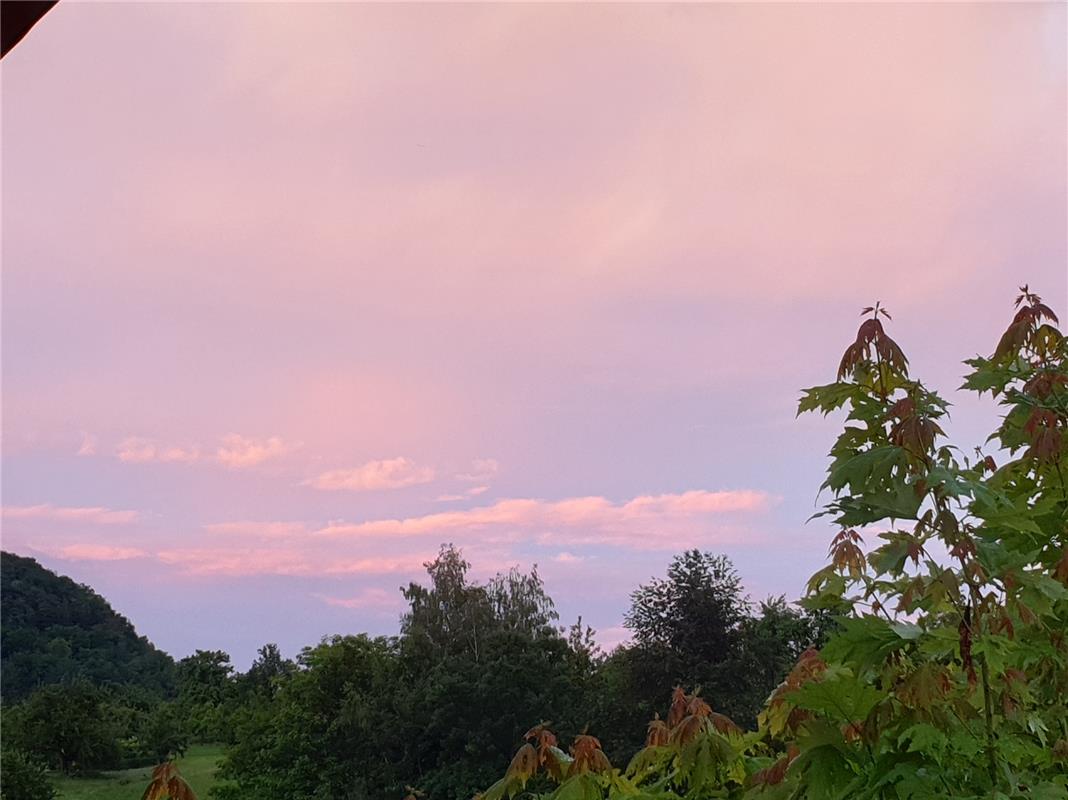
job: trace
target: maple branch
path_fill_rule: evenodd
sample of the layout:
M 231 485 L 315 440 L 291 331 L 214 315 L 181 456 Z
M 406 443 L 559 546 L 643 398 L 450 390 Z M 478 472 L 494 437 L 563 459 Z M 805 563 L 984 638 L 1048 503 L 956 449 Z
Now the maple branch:
M 992 791 L 997 785 L 997 760 L 991 696 L 992 689 L 990 685 L 989 668 L 985 653 L 980 653 L 979 657 L 981 678 L 983 687 L 985 725 L 987 741 L 986 753 L 987 757 L 987 767 L 991 783 Z

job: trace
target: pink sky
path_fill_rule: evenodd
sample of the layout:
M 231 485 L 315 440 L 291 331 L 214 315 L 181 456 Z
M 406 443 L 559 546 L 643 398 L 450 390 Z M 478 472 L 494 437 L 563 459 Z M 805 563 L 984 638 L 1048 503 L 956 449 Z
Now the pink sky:
M 227 649 L 243 667 L 260 644 L 276 640 L 288 654 L 330 632 L 395 632 L 400 592 L 443 541 L 462 545 L 478 577 L 536 561 L 567 623 L 579 614 L 616 642 L 629 592 L 687 546 L 728 553 L 754 596 L 797 594 L 823 560 L 829 531 L 809 517 L 836 422 L 793 417 L 799 388 L 829 381 L 862 307 L 880 298 L 916 373 L 958 402 L 949 430 L 965 447 L 982 442 L 995 411 L 956 394 L 964 358 L 992 349 L 1023 281 L 1068 315 L 1065 8 L 1064 4 L 372 5 L 79 3 L 63 0 L 3 62 L 3 545 L 95 587 L 154 641 L 179 657 L 198 647 Z

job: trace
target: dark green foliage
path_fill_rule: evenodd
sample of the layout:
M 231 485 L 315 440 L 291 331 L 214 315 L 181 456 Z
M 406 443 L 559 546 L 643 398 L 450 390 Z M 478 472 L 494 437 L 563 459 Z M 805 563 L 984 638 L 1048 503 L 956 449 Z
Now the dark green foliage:
M 723 706 L 724 712 L 742 726 L 751 727 L 755 725 L 757 713 L 764 705 L 768 697 L 807 649 L 822 646 L 836 626 L 833 617 L 826 612 L 805 610 L 786 602 L 784 597 L 765 599 L 754 614 L 745 619 L 741 625 L 740 649 L 733 655 L 730 668 L 735 676 L 733 691 Z
M 410 604 L 397 637 L 336 636 L 304 650 L 295 663 L 284 658 L 275 644 L 265 645 L 246 674 L 236 674 L 225 651 L 198 651 L 177 663 L 172 674 L 178 697 L 170 701 L 137 684 L 99 689 L 86 682 L 72 687 L 46 687 L 27 701 L 4 709 L 5 738 L 71 771 L 151 765 L 180 754 L 190 741 L 220 741 L 230 744 L 217 793 L 224 800 L 270 797 L 293 799 L 403 797 L 413 785 L 429 800 L 465 798 L 497 777 L 525 730 L 541 720 L 563 736 L 573 737 L 585 731 L 628 731 L 625 736 L 606 735 L 604 749 L 613 759 L 638 749 L 647 719 L 657 710 L 664 712 L 671 688 L 678 682 L 702 683 L 718 710 L 757 707 L 802 648 L 819 635 L 811 619 L 779 600 L 752 609 L 727 558 L 692 552 L 677 558 L 666 579 L 638 589 L 630 618 L 640 641 L 605 657 L 596 646 L 593 630 L 579 622 L 563 629 L 535 567 L 528 574 L 515 568 L 481 584 L 468 579 L 469 564 L 449 545 L 427 567 L 429 582 L 401 589 Z M 52 736 L 69 734 L 82 752 L 60 756 Z M 72 711 L 64 713 L 61 692 L 69 692 Z M 731 670 L 745 671 L 745 678 L 732 682 Z
M 397 667 L 393 643 L 386 639 L 371 639 L 365 636 L 338 636 L 303 651 L 298 660 L 301 668 L 280 686 L 272 703 L 246 705 L 235 716 L 235 743 L 230 747 L 220 776 L 233 780 L 214 790 L 220 798 L 284 797 L 289 799 L 347 797 L 356 798 L 389 796 L 381 793 L 383 787 L 400 787 L 399 769 L 404 758 L 404 744 L 396 732 Z
M 779 600 L 768 601 L 754 615 L 728 559 L 692 552 L 678 557 L 667 579 L 637 590 L 632 618 L 641 627 L 640 643 L 605 658 L 596 647 L 592 630 L 578 622 L 568 630 L 556 627 L 557 615 L 535 569 L 527 574 L 514 569 L 481 585 L 468 580 L 468 563 L 449 545 L 427 566 L 429 585 L 412 584 L 402 590 L 410 605 L 397 638 L 335 637 L 302 652 L 295 670 L 271 647 L 264 648 L 250 672 L 237 680 L 243 700 L 231 720 L 234 736 L 223 770 L 228 782 L 215 791 L 224 800 L 281 796 L 294 800 L 341 797 L 356 798 L 403 797 L 413 785 L 429 800 L 466 798 L 498 776 L 525 731 L 538 722 L 552 722 L 553 729 L 568 738 L 634 717 L 636 738 L 605 743 L 607 752 L 633 752 L 641 743 L 645 724 L 655 708 L 663 710 L 676 682 L 696 677 L 711 684 L 724 707 L 737 702 L 755 710 L 789 669 L 799 652 L 821 636 L 814 619 Z M 200 653 L 194 681 L 226 685 L 220 663 Z M 750 674 L 733 684 L 715 670 L 742 669 Z M 730 692 L 750 692 L 737 699 Z
M 222 798 L 402 797 L 408 784 L 416 784 L 431 798 L 468 797 L 494 775 L 532 719 L 553 718 L 570 730 L 581 724 L 582 672 L 592 666 L 589 637 L 577 629 L 572 637 L 587 648 L 578 653 L 553 624 L 557 616 L 535 570 L 527 575 L 515 569 L 482 585 L 468 582 L 466 561 L 449 546 L 427 568 L 430 586 L 412 584 L 403 591 L 411 605 L 399 638 L 335 637 L 302 652 L 296 673 L 284 669 L 269 703 L 248 704 L 236 717 L 236 743 L 229 750 L 223 773 L 233 781 L 217 791 Z
M 0 800 L 52 800 L 55 796 L 55 790 L 47 777 L 44 765 L 21 750 L 5 747 L 0 755 Z
M 48 686 L 38 690 L 19 706 L 4 710 L 4 748 L 12 747 L 34 755 L 45 761 L 49 767 L 67 773 L 92 771 L 120 766 L 118 733 L 114 720 L 110 718 L 103 692 L 86 681 L 69 684 Z
M 733 664 L 742 648 L 745 621 L 749 614 L 749 603 L 743 592 L 739 576 L 727 557 L 692 550 L 675 557 L 669 567 L 666 579 L 656 579 L 632 592 L 632 606 L 624 624 L 634 632 L 635 644 L 632 662 L 641 674 L 642 695 L 662 704 L 676 685 L 700 686 L 702 696 L 715 708 L 729 714 L 737 713 L 738 709 L 730 707 L 745 676 L 736 674 Z
M 27 697 L 36 687 L 82 678 L 100 686 L 134 685 L 144 687 L 158 696 L 174 693 L 174 664 L 171 658 L 138 635 L 128 620 L 115 612 L 106 601 L 89 588 L 45 569 L 33 559 L 4 552 L 0 554 L 0 668 L 3 674 L 2 695 L 5 702 Z
M 233 733 L 228 719 L 236 701 L 236 683 L 229 655 L 222 651 L 211 651 L 197 650 L 194 654 L 182 659 L 177 663 L 178 701 L 190 733 L 196 741 L 209 742 L 229 742 Z
M 238 693 L 244 703 L 255 699 L 266 700 L 273 698 L 284 683 L 297 669 L 296 663 L 282 656 L 277 644 L 269 643 L 259 649 L 257 658 L 246 673 L 238 678 Z
M 141 718 L 135 734 L 139 752 L 149 757 L 150 763 L 156 764 L 173 759 L 184 754 L 190 742 L 188 727 L 181 708 L 176 702 L 159 703 Z
M 608 694 L 617 701 L 625 698 L 621 708 L 596 727 L 601 731 L 630 731 L 628 738 L 618 742 L 613 734 L 603 737 L 609 753 L 632 752 L 639 743 L 643 724 L 656 712 L 665 712 L 664 705 L 675 686 L 696 687 L 712 708 L 742 724 L 752 724 L 767 697 L 805 649 L 821 644 L 828 624 L 822 618 L 786 603 L 784 598 L 768 599 L 756 609 L 745 595 L 738 575 L 727 556 L 691 550 L 674 558 L 665 577 L 643 585 L 632 594 L 632 606 L 625 623 L 634 632 L 635 644 L 616 650 L 605 665 L 606 679 L 612 687 Z

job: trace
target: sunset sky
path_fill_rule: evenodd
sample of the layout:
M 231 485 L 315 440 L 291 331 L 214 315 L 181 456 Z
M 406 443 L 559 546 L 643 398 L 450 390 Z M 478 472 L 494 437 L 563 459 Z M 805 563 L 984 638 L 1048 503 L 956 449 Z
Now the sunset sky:
M 992 351 L 1024 281 L 1068 318 L 1066 4 L 373 5 L 80 3 L 63 0 L 3 62 L 3 546 L 92 586 L 168 653 L 224 648 L 245 668 L 260 645 L 274 640 L 288 656 L 330 632 L 395 633 L 406 585 L 445 541 L 462 546 L 477 578 L 536 562 L 566 624 L 582 613 L 607 646 L 619 641 L 629 592 L 686 547 L 728 553 L 753 597 L 799 594 L 834 532 L 811 516 L 837 419 L 794 418 L 800 388 L 830 381 L 863 307 L 881 299 L 894 316 L 890 331 L 910 357 L 914 373 L 952 399 L 951 438 L 968 449 L 986 438 L 997 410 L 958 393 L 965 358 Z

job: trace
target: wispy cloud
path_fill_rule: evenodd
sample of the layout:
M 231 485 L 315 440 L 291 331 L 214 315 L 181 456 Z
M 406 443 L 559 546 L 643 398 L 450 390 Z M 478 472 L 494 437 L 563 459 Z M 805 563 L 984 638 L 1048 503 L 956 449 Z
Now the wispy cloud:
M 262 440 L 243 436 L 239 434 L 229 434 L 223 438 L 222 443 L 216 451 L 216 459 L 224 465 L 232 469 L 240 469 L 254 466 L 284 454 L 296 446 L 285 443 L 281 438 L 273 436 Z
M 254 521 L 236 521 L 208 524 L 203 527 L 209 533 L 226 536 L 277 538 L 296 536 L 307 532 L 308 528 L 303 522 L 277 521 L 258 522 Z
M 455 502 L 467 499 L 481 495 L 489 491 L 490 487 L 487 485 L 481 485 L 468 488 L 461 493 L 448 493 L 440 495 L 435 498 L 435 502 Z
M 133 436 L 123 439 L 116 448 L 115 453 L 120 460 L 127 463 L 178 463 L 191 464 L 199 462 L 215 462 L 232 469 L 243 469 L 253 467 L 294 450 L 299 444 L 288 443 L 276 436 L 260 439 L 232 433 L 223 437 L 213 454 L 203 452 L 199 445 L 185 445 L 163 444 L 149 438 Z M 94 438 L 93 449 L 81 454 L 91 454 L 96 451 Z
M 370 461 L 358 467 L 327 471 L 303 483 L 321 490 L 346 491 L 371 491 L 397 489 L 433 481 L 436 473 L 432 467 L 417 465 L 408 458 L 398 457 L 390 459 Z
M 116 450 L 116 456 L 122 461 L 128 463 L 176 462 L 189 464 L 198 461 L 201 455 L 198 447 L 190 446 L 159 445 L 152 440 L 140 437 L 128 437 L 120 442 Z
M 496 459 L 488 458 L 476 459 L 472 462 L 469 470 L 458 474 L 454 477 L 461 481 L 483 484 L 487 482 L 495 476 L 499 470 L 499 464 Z
M 326 566 L 324 573 L 334 575 L 357 574 L 385 574 L 422 572 L 425 563 L 433 559 L 435 552 L 427 551 L 422 553 L 400 556 L 378 556 L 360 557 L 333 561 Z
M 378 588 L 369 588 L 361 591 L 355 595 L 346 597 L 339 597 L 316 593 L 312 595 L 328 605 L 352 609 L 401 610 L 405 604 L 403 597 L 399 591 L 388 591 Z
M 48 504 L 30 506 L 5 506 L 2 510 L 2 517 L 9 519 L 30 519 L 84 523 L 88 524 L 117 525 L 134 523 L 139 517 L 139 512 L 132 510 L 115 510 L 103 507 L 59 507 Z
M 620 504 L 595 496 L 553 501 L 530 499 L 508 499 L 486 506 L 398 519 L 383 519 L 354 523 L 332 523 L 317 531 L 317 535 L 332 537 L 444 536 L 460 531 L 484 537 L 488 534 L 507 537 L 522 533 L 546 544 L 555 541 L 622 544 L 639 549 L 677 548 L 683 542 L 710 541 L 733 541 L 751 534 L 735 526 L 716 524 L 729 516 L 764 511 L 775 501 L 765 492 L 752 490 L 706 491 L 696 490 L 678 494 L 644 495 Z
M 156 554 L 158 560 L 188 574 L 204 576 L 225 576 L 234 577 L 260 575 L 306 576 L 317 575 L 376 575 L 400 573 L 416 573 L 422 571 L 422 564 L 433 556 L 431 552 L 402 556 L 381 556 L 339 557 L 338 552 L 325 549 L 263 546 L 242 548 L 228 547 L 204 547 L 162 550 Z
M 83 433 L 81 445 L 75 454 L 79 456 L 88 456 L 96 454 L 98 442 L 97 437 L 89 433 Z
M 184 572 L 198 575 L 237 576 L 267 574 L 295 576 L 313 574 L 316 570 L 306 554 L 299 549 L 267 548 L 253 548 L 205 547 L 161 550 L 156 555 L 158 560 L 165 564 L 173 566 Z
M 146 557 L 149 553 L 139 548 L 107 545 L 89 544 L 71 544 L 66 546 L 53 547 L 45 546 L 35 548 L 54 557 L 66 560 L 83 561 L 115 561 Z

